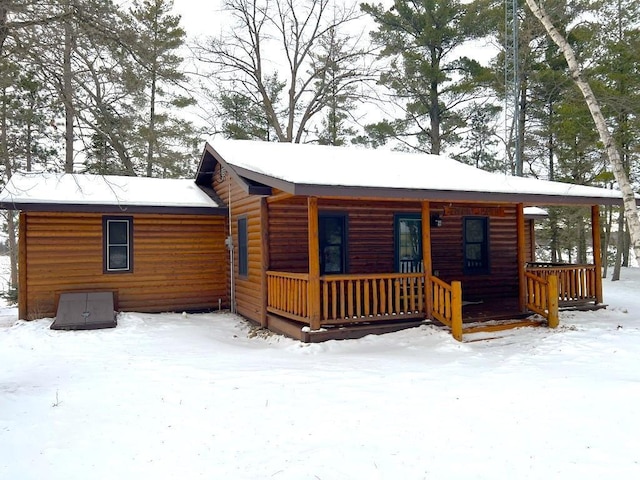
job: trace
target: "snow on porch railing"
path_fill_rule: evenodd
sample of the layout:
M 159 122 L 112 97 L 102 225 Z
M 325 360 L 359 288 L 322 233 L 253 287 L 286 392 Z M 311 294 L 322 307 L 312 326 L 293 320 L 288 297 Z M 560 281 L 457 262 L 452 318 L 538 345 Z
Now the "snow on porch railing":
M 322 324 L 337 324 L 353 322 L 417 318 L 424 318 L 424 273 L 393 273 L 391 274 L 359 274 L 327 275 L 320 277 L 321 287 L 321 313 L 320 318 Z
M 556 276 L 552 274 L 547 275 L 546 278 L 529 272 L 525 272 L 526 288 L 526 308 L 546 318 L 550 328 L 554 328 L 558 326 L 559 322 L 558 305 L 558 281 Z
M 462 299 L 461 282 L 453 281 L 450 285 L 436 277 L 431 276 L 430 279 L 432 286 L 433 301 L 432 310 L 432 315 L 434 318 L 450 328 L 453 336 L 456 340 L 461 341 L 463 332 L 462 325 Z
M 526 268 L 526 272 L 536 275 L 543 278 L 547 278 L 551 275 L 556 275 L 558 283 L 558 299 L 563 304 L 568 304 L 592 302 L 599 303 L 596 284 L 596 265 L 571 265 L 547 263 L 529 263 Z
M 307 323 L 309 322 L 308 301 L 308 273 L 296 273 L 267 271 L 267 310 L 273 313 L 289 318 Z

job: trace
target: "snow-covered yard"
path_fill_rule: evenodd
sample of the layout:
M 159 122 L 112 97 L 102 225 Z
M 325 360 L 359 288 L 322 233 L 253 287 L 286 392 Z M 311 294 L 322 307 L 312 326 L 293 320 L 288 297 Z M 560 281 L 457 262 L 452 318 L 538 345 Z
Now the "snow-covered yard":
M 623 281 L 613 284 L 605 279 L 605 299 L 611 307 L 604 311 L 561 314 L 560 329 L 518 329 L 491 340 L 457 343 L 442 329 L 423 327 L 388 335 L 308 345 L 258 331 L 231 314 L 121 314 L 116 329 L 74 332 L 49 330 L 51 319 L 19 322 L 14 307 L 0 310 L 0 478 L 5 479 L 323 479 L 554 479 L 640 479 L 640 269 L 624 270 Z

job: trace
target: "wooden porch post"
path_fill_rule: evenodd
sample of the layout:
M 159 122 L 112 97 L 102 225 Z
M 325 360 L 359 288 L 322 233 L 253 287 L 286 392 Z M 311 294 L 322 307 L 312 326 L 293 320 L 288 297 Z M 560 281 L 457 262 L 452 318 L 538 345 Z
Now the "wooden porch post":
M 460 281 L 452 281 L 451 284 L 452 289 L 451 308 L 452 313 L 451 320 L 451 326 L 452 336 L 458 341 L 462 341 L 463 337 L 462 307 L 462 287 Z
M 518 203 L 516 210 L 517 230 L 517 260 L 518 274 L 519 296 L 519 307 L 521 311 L 524 311 L 526 307 L 526 302 L 525 295 L 526 297 L 525 268 L 525 258 L 526 254 L 525 237 L 525 231 L 524 208 L 522 203 Z
M 593 252 L 595 272 L 596 303 L 599 304 L 603 303 L 602 282 L 602 264 L 600 228 L 599 206 L 594 204 L 591 208 L 592 240 Z
M 547 319 L 549 328 L 554 328 L 558 327 L 559 323 L 559 314 L 558 281 L 558 277 L 555 275 L 549 275 L 547 281 L 548 316 Z
M 18 319 L 29 320 L 28 315 L 27 295 L 28 291 L 27 278 L 27 221 L 25 212 L 20 212 L 19 217 L 18 244 L 18 315 Z
M 261 255 L 262 261 L 261 270 L 261 291 L 262 299 L 260 321 L 262 327 L 267 327 L 268 325 L 267 315 L 268 299 L 268 285 L 267 273 L 270 264 L 269 239 L 269 221 L 268 204 L 266 198 L 262 198 L 260 206 L 261 245 Z
M 308 296 L 308 312 L 311 330 L 319 330 L 321 325 L 320 320 L 320 288 L 319 235 L 318 204 L 318 199 L 315 197 L 308 197 L 308 243 L 309 265 Z
M 430 203 L 424 200 L 421 204 L 422 241 L 422 257 L 425 278 L 424 285 L 425 311 L 425 317 L 431 319 L 433 318 L 432 314 L 433 304 L 431 278 L 432 272 L 431 232 L 430 231 L 431 226 L 430 221 Z

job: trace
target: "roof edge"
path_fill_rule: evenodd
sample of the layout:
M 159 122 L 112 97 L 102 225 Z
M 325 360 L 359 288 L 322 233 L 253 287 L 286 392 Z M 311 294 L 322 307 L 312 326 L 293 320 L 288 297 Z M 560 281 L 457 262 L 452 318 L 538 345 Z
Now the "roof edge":
M 341 186 L 328 186 L 308 184 L 294 184 L 293 195 L 325 197 L 365 197 L 381 199 L 396 199 L 440 201 L 456 201 L 498 203 L 523 203 L 529 205 L 622 205 L 622 198 L 588 196 L 584 197 L 529 193 L 509 193 L 466 191 L 438 190 L 428 190 L 397 188 Z M 640 204 L 640 200 L 637 200 L 636 204 Z
M 124 205 L 92 204 L 67 204 L 59 203 L 55 204 L 43 203 L 17 202 L 0 202 L 0 209 L 9 210 L 16 210 L 30 212 L 95 213 L 113 213 L 130 214 L 134 213 L 145 214 L 200 215 L 208 215 L 225 216 L 229 213 L 227 207 L 197 207 L 175 206 Z

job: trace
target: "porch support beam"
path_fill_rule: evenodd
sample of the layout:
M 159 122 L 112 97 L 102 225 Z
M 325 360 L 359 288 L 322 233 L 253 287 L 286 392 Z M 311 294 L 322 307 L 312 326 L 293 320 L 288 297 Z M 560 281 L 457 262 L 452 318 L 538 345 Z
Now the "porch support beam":
M 526 297 L 525 268 L 526 247 L 525 232 L 524 205 L 520 202 L 516 207 L 517 239 L 517 260 L 518 274 L 519 296 L 519 309 L 523 312 L 526 308 Z
M 318 201 L 317 197 L 308 197 L 308 242 L 309 264 L 308 295 L 308 313 L 311 330 L 319 330 L 321 325 L 320 320 L 320 274 L 319 229 L 318 206 Z
M 24 320 L 32 320 L 28 316 L 28 307 L 27 302 L 28 296 L 27 273 L 27 213 L 20 211 L 19 218 L 18 243 L 18 318 Z M 11 215 L 13 211 L 7 212 Z
M 425 311 L 425 317 L 431 319 L 433 318 L 432 314 L 433 304 L 431 278 L 432 272 L 431 230 L 430 213 L 430 202 L 424 200 L 421 204 L 422 243 L 423 266 L 425 278 L 424 285 Z
M 291 193 L 285 192 L 280 192 L 280 193 L 267 197 L 267 202 L 269 203 L 273 203 L 285 200 L 293 197 L 295 196 Z
M 261 305 L 260 322 L 261 326 L 266 328 L 268 325 L 267 309 L 268 301 L 268 290 L 267 286 L 268 282 L 267 273 L 270 263 L 269 240 L 269 219 L 268 204 L 266 198 L 262 197 L 260 201 L 260 215 L 261 237 L 262 264 L 261 267 L 261 292 L 262 300 Z
M 591 208 L 592 242 L 593 252 L 593 257 L 595 268 L 595 289 L 596 303 L 599 304 L 603 303 L 602 280 L 602 258 L 600 230 L 600 219 L 599 206 L 594 204 Z

